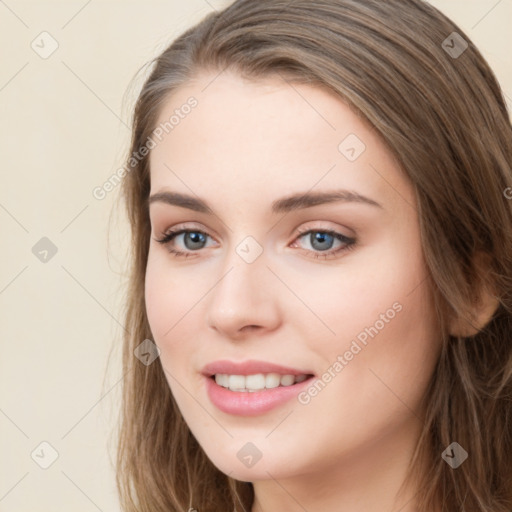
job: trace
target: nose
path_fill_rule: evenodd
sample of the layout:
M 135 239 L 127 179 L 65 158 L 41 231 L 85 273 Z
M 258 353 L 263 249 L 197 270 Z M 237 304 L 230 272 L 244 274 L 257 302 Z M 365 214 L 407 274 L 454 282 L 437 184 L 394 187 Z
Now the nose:
M 209 297 L 207 318 L 208 326 L 226 338 L 239 340 L 248 334 L 263 333 L 273 330 L 279 325 L 280 317 L 279 306 L 276 295 L 278 282 L 274 275 L 267 267 L 263 255 L 251 263 L 245 262 L 235 253 L 214 285 Z

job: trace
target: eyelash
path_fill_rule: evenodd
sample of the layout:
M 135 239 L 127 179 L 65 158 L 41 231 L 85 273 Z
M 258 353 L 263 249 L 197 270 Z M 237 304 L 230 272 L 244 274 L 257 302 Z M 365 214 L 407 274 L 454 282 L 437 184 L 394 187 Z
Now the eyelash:
M 318 259 L 327 259 L 340 253 L 352 250 L 355 247 L 356 239 L 348 237 L 338 232 L 327 229 L 310 229 L 300 230 L 299 228 L 299 234 L 296 239 L 302 238 L 304 236 L 311 233 L 321 233 L 330 235 L 346 245 L 342 247 L 334 250 L 324 251 L 315 251 L 305 249 L 305 251 L 309 253 L 313 252 L 313 258 Z M 163 245 L 169 244 L 174 238 L 183 233 L 199 233 L 209 238 L 209 235 L 203 231 L 198 229 L 179 229 L 170 230 L 165 233 L 161 239 L 156 239 L 154 240 Z M 191 251 L 179 251 L 170 247 L 167 247 L 168 251 L 175 257 L 183 257 L 188 258 L 201 250 Z

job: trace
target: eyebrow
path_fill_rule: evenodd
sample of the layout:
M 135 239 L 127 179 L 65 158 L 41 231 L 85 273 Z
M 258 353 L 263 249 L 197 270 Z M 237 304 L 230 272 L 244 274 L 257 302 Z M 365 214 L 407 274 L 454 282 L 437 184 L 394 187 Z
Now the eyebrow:
M 360 203 L 383 209 L 382 205 L 374 200 L 355 192 L 347 190 L 332 190 L 334 191 L 297 193 L 274 201 L 271 206 L 271 213 L 276 214 L 285 213 L 324 204 L 337 202 L 352 203 Z M 148 206 L 153 203 L 160 202 L 167 204 L 189 209 L 201 213 L 210 214 L 214 213 L 206 201 L 194 196 L 175 192 L 162 191 L 151 195 L 148 199 Z

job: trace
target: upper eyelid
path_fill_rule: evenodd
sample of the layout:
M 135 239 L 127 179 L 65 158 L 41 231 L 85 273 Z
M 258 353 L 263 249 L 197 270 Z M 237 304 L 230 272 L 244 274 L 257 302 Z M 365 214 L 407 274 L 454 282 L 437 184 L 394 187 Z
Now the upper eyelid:
M 347 229 L 351 230 L 347 227 L 341 228 L 337 227 L 327 226 L 310 225 L 310 223 L 321 222 L 329 222 L 327 221 L 310 221 L 301 224 L 296 228 L 292 231 L 295 231 L 299 234 L 307 233 L 309 231 L 333 231 L 343 235 L 348 238 L 354 238 L 351 234 L 339 233 L 340 230 Z M 175 233 L 181 231 L 196 231 L 201 232 L 210 237 L 214 238 L 218 235 L 213 236 L 208 232 L 212 230 L 210 230 L 199 227 L 194 225 L 190 226 L 187 222 L 183 222 L 175 225 L 162 231 L 163 235 L 173 232 Z M 303 225 L 306 224 L 306 227 Z

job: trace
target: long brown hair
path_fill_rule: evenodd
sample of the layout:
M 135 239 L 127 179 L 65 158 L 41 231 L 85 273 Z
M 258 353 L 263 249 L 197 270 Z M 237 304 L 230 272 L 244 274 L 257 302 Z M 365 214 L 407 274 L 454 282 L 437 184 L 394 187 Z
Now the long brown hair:
M 414 187 L 418 203 L 423 250 L 436 296 L 436 306 L 445 326 L 441 354 L 425 398 L 426 414 L 423 429 L 410 468 L 410 477 L 418 477 L 417 510 L 510 512 L 512 508 L 512 225 L 512 128 L 501 89 L 488 64 L 466 34 L 434 7 L 420 0 L 238 0 L 223 10 L 211 14 L 179 37 L 150 64 L 152 69 L 140 92 L 134 111 L 131 146 L 128 158 L 132 158 L 152 135 L 161 106 L 170 93 L 204 70 L 219 73 L 228 68 L 252 80 L 277 74 L 290 81 L 328 87 L 372 125 L 396 157 Z M 144 285 L 150 233 L 147 199 L 150 188 L 148 155 L 131 162 L 122 182 L 122 195 L 132 232 L 131 261 L 125 311 L 126 332 L 123 342 L 123 398 L 118 431 L 117 484 L 124 512 L 159 512 L 186 511 L 192 507 L 201 512 L 250 511 L 254 497 L 252 483 L 236 481 L 220 472 L 209 460 L 185 424 L 159 364 L 143 365 L 134 355 L 135 348 L 145 339 L 153 339 L 146 315 Z M 482 284 L 492 290 L 498 305 L 491 319 L 470 336 L 449 335 L 447 318 L 469 318 Z M 440 457 L 445 449 L 456 440 L 470 455 L 461 466 L 454 470 Z M 485 265 L 475 265 L 477 255 L 484 255 Z

